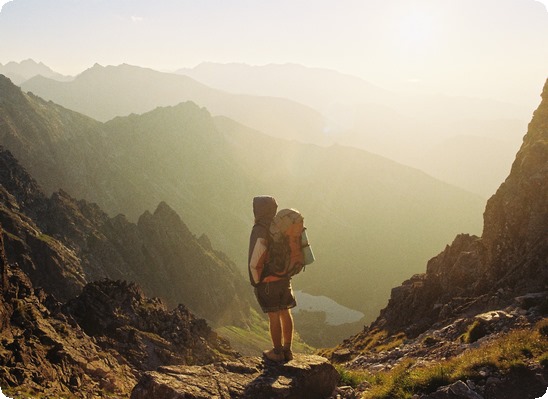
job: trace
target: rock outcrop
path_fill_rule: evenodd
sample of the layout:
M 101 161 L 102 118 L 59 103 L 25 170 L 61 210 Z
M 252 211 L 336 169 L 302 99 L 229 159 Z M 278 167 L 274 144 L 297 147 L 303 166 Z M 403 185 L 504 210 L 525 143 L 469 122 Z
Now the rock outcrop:
M 211 398 L 252 399 L 266 398 L 273 399 L 324 399 L 329 397 L 334 391 L 339 380 L 339 374 L 331 364 L 324 357 L 304 355 L 296 355 L 293 360 L 284 364 L 271 363 L 255 357 L 243 358 L 236 361 L 217 363 L 200 367 L 186 366 L 160 367 L 157 371 L 146 373 L 132 391 L 131 399 L 207 399 Z
M 141 371 L 154 370 L 160 366 L 180 364 L 205 364 L 224 359 L 231 359 L 237 355 L 231 350 L 228 343 L 217 336 L 203 319 L 198 319 L 182 304 L 170 311 L 159 298 L 146 298 L 137 284 L 120 281 L 105 280 L 100 282 L 89 283 L 78 297 L 68 302 L 63 308 L 63 312 L 73 317 L 86 334 L 92 337 L 103 350 L 120 354 L 133 369 Z

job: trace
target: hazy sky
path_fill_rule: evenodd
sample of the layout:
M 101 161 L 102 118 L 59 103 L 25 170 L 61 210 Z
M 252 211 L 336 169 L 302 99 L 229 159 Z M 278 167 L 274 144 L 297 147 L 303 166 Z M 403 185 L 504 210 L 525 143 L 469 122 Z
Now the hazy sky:
M 165 71 L 194 66 L 203 61 L 223 62 L 242 62 L 255 65 L 292 62 L 314 67 L 324 67 L 359 76 L 373 83 L 392 89 L 407 89 L 498 98 L 509 101 L 539 93 L 548 74 L 548 13 L 545 5 L 535 0 L 276 0 L 269 1 L 237 0 L 12 0 L 4 5 L 0 14 L 0 64 L 30 58 L 44 63 L 60 73 L 74 75 L 97 63 L 104 65 L 133 64 Z

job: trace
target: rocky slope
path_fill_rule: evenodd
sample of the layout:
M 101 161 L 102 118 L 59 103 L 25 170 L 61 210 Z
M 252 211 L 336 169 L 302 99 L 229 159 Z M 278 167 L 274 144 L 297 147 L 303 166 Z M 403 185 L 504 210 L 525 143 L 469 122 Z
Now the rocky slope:
M 127 397 L 141 374 L 160 365 L 181 364 L 200 364 L 223 359 L 233 359 L 235 355 L 224 341 L 220 340 L 202 319 L 197 319 L 182 305 L 171 311 L 160 300 L 145 298 L 139 288 L 133 284 L 105 280 L 87 285 L 81 295 L 64 305 L 43 289 L 34 287 L 27 275 L 17 266 L 8 262 L 4 249 L 5 232 L 0 228 L 0 260 L 2 283 L 0 307 L 0 384 L 6 393 L 20 397 L 27 394 L 36 397 L 90 397 L 105 395 L 114 398 Z
M 548 347 L 547 331 L 544 326 L 548 313 L 548 155 L 548 81 L 542 95 L 542 101 L 534 116 L 508 177 L 488 203 L 484 215 L 484 230 L 481 238 L 464 234 L 460 235 L 438 255 L 428 262 L 426 273 L 414 276 L 392 291 L 390 301 L 377 320 L 359 334 L 345 341 L 333 354 L 333 358 L 355 369 L 373 371 L 395 369 L 403 363 L 412 359 L 411 369 L 437 364 L 447 358 L 468 359 L 473 348 L 489 353 L 504 347 L 501 343 L 516 330 L 524 330 L 532 342 L 528 349 L 522 349 L 526 355 L 508 369 L 499 370 L 493 365 L 500 365 L 509 354 L 503 354 L 493 363 L 486 360 L 470 373 L 465 390 L 472 391 L 468 396 L 455 396 L 454 390 L 465 389 L 460 385 L 441 389 L 439 393 L 415 397 L 428 398 L 538 398 L 544 393 L 548 384 L 548 371 L 545 363 L 532 348 L 538 345 L 545 354 Z M 512 344 L 518 347 L 518 342 L 528 342 L 526 337 Z M 366 394 L 371 388 L 361 387 Z
M 78 294 L 85 283 L 106 278 L 134 281 L 140 284 L 148 295 L 162 297 L 172 308 L 183 302 L 197 314 L 216 324 L 229 325 L 245 325 L 254 302 L 245 280 L 241 277 L 234 264 L 223 254 L 213 249 L 206 236 L 197 239 L 172 209 L 165 203 L 160 203 L 154 214 L 146 212 L 140 217 L 137 224 L 130 223 L 122 214 L 110 219 L 97 205 L 75 200 L 63 191 L 56 192 L 49 199 L 42 193 L 36 183 L 17 162 L 9 152 L 0 148 L 0 221 L 7 233 L 6 243 L 11 262 L 19 264 L 37 286 L 41 286 L 61 300 L 66 300 Z

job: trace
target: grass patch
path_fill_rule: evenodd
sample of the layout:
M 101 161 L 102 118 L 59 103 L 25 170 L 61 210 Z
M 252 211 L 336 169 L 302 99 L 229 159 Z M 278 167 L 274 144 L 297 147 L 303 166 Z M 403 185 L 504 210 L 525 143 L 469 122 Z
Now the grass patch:
M 469 344 L 475 342 L 479 339 L 485 336 L 487 332 L 485 325 L 481 321 L 477 320 L 470 325 L 465 333 L 461 337 L 462 342 Z
M 350 386 L 355 388 L 359 385 L 364 382 L 372 383 L 373 376 L 369 373 L 353 370 L 349 370 L 339 365 L 335 365 L 335 367 L 338 372 L 340 376 L 340 380 L 339 385 L 342 386 Z
M 399 346 L 405 341 L 406 337 L 404 333 L 398 333 L 398 334 L 389 336 L 388 332 L 384 330 L 374 329 L 367 334 L 364 340 L 362 337 L 359 341 L 355 340 L 352 343 L 354 348 L 361 352 L 373 351 L 378 352 L 387 351 Z
M 42 233 L 41 233 L 36 237 L 41 241 L 42 241 L 51 246 L 55 245 L 56 241 L 54 238 L 46 234 Z
M 362 381 L 368 381 L 372 387 L 364 393 L 363 399 L 410 399 L 415 394 L 432 392 L 442 386 L 448 385 L 458 380 L 464 380 L 468 379 L 477 380 L 481 378 L 479 372 L 486 367 L 504 374 L 514 369 L 526 367 L 527 362 L 537 362 L 545 367 L 548 362 L 548 337 L 544 334 L 548 322 L 546 318 L 532 329 L 515 330 L 479 348 L 468 350 L 456 357 L 439 363 L 435 366 L 422 367 L 416 366 L 414 359 L 405 359 L 390 371 L 374 374 L 357 372 L 345 370 L 339 365 L 338 369 L 342 379 L 349 385 L 358 384 Z
M 404 333 L 400 333 L 388 339 L 385 338 L 382 342 L 379 343 L 373 348 L 376 352 L 389 351 L 403 344 L 406 338 L 406 336 Z

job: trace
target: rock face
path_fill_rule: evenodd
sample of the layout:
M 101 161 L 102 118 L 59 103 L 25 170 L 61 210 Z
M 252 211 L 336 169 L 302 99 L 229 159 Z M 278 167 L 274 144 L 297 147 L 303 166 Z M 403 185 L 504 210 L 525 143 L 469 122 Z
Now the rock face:
M 164 303 L 158 298 L 151 299 L 144 296 L 140 288 L 134 283 L 104 280 L 86 285 L 81 295 L 70 301 L 63 307 L 63 311 L 73 317 L 87 334 L 95 339 L 99 346 L 105 351 L 118 353 L 137 371 L 155 370 L 159 366 L 178 364 L 204 364 L 235 356 L 228 343 L 220 339 L 203 320 L 195 317 L 183 304 L 170 311 Z
M 322 399 L 330 397 L 334 391 L 339 379 L 339 374 L 331 364 L 324 358 L 317 356 L 296 355 L 292 361 L 284 364 L 276 364 L 257 358 L 243 358 L 236 361 L 211 364 L 207 366 L 197 367 L 161 367 L 155 372 L 146 373 L 132 391 L 131 399 L 207 399 L 211 398 L 252 399 L 264 398 L 275 399 Z

